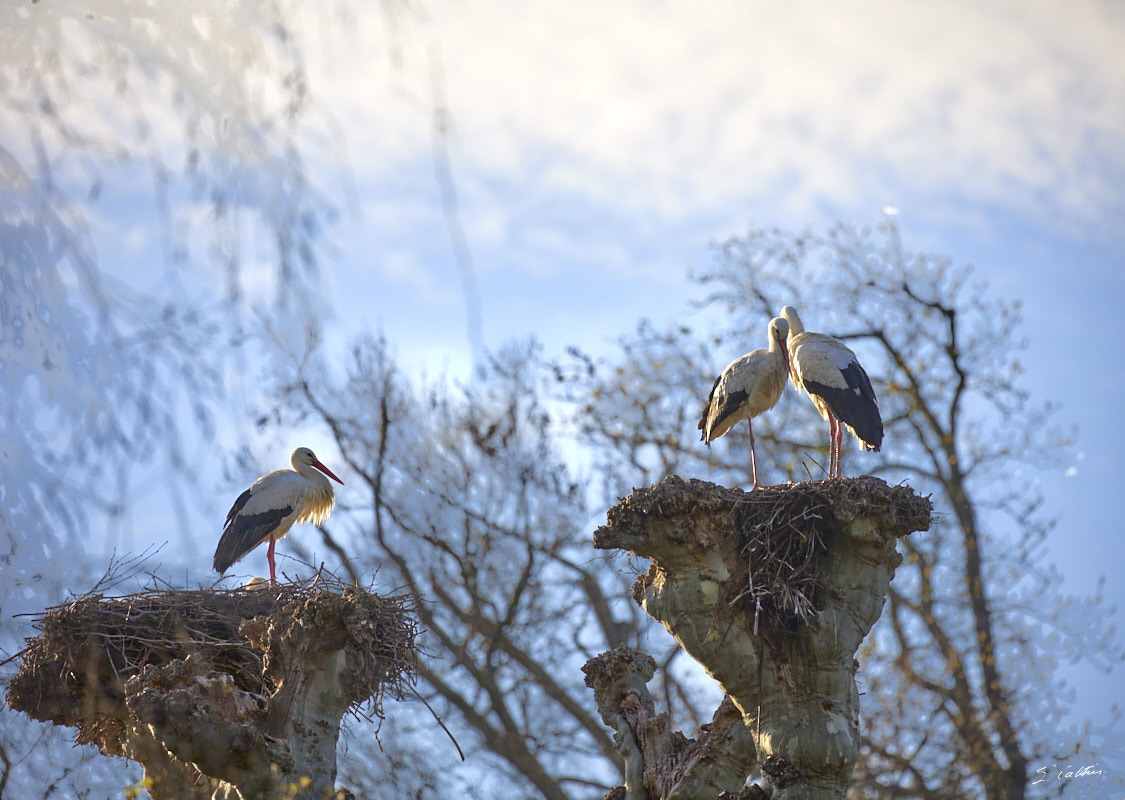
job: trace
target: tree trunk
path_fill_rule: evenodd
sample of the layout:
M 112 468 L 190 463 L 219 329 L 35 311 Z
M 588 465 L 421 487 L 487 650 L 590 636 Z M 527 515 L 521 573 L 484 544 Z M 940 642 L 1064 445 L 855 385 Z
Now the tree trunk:
M 855 765 L 859 744 L 855 655 L 862 640 L 880 614 L 890 580 L 901 559 L 895 549 L 896 538 L 929 527 L 931 504 L 905 487 L 891 487 L 876 478 L 845 479 L 774 487 L 750 493 L 670 476 L 650 489 L 639 489 L 609 512 L 607 525 L 594 532 L 595 548 L 625 550 L 652 560 L 649 571 L 634 585 L 634 596 L 719 683 L 739 711 L 757 752 L 744 756 L 745 763 L 756 762 L 772 799 L 843 800 Z M 718 796 L 715 791 L 645 783 L 649 798 Z M 637 754 L 628 748 L 627 763 Z
M 696 798 L 715 797 L 722 791 L 738 792 L 755 763 L 756 756 L 752 740 L 739 712 L 729 697 L 725 698 L 697 740 L 688 739 L 679 732 L 669 730 L 668 714 L 655 714 L 655 705 L 645 685 L 655 672 L 655 660 L 650 656 L 629 646 L 620 646 L 588 661 L 583 668 L 605 723 L 615 730 L 615 744 L 625 763 L 625 791 L 623 800 L 644 800 L 651 795 L 663 798 Z

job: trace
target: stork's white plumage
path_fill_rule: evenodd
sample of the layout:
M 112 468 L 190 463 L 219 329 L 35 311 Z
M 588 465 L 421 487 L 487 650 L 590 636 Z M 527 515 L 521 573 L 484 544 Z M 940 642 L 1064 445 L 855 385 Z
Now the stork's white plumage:
M 213 566 L 216 571 L 223 573 L 232 565 L 268 539 L 267 558 L 270 570 L 270 584 L 276 584 L 274 553 L 276 541 L 285 535 L 293 524 L 310 521 L 318 525 L 327 519 L 334 505 L 334 491 L 325 474 L 342 485 L 342 481 L 320 462 L 309 448 L 299 446 L 291 455 L 292 470 L 278 470 L 261 477 L 239 496 L 228 513 L 223 534 L 215 552 Z
M 773 318 L 769 325 L 769 350 L 755 350 L 740 357 L 727 366 L 715 381 L 697 427 L 702 431 L 701 440 L 709 444 L 726 433 L 738 422 L 745 419 L 749 428 L 753 481 L 751 491 L 761 488 L 757 478 L 752 418 L 773 407 L 778 401 L 785 387 L 788 375 L 788 352 L 786 348 L 789 326 L 785 319 Z
M 805 332 L 798 313 L 790 306 L 785 306 L 780 313 L 789 322 L 790 334 L 788 342 L 790 375 L 795 388 L 806 392 L 823 418 L 829 421 L 830 429 L 829 477 L 840 477 L 842 430 L 845 426 L 867 450 L 879 451 L 883 438 L 883 427 L 876 397 L 869 378 L 853 352 L 838 339 L 824 334 Z

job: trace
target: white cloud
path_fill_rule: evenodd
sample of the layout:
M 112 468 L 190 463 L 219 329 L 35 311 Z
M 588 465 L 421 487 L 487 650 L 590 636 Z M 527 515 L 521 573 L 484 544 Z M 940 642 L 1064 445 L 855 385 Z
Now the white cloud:
M 795 4 L 757 3 L 576 3 L 433 3 L 428 21 L 406 20 L 397 34 L 388 33 L 383 17 L 357 18 L 354 39 L 332 41 L 333 79 L 314 88 L 343 121 L 358 167 L 377 171 L 405 158 L 423 157 L 429 148 L 429 48 L 438 47 L 456 131 L 453 146 L 462 180 L 495 179 L 533 191 L 582 191 L 592 203 L 654 213 L 667 219 L 764 198 L 791 213 L 829 197 L 833 204 L 878 207 L 896 191 L 925 192 L 935 203 L 1000 205 L 1018 213 L 1063 224 L 1113 224 L 1122 206 L 1124 116 L 1118 87 L 1125 84 L 1125 60 L 1119 56 L 1125 21 L 1107 5 L 998 2 Z M 403 66 L 397 70 L 386 57 L 388 43 L 402 45 Z

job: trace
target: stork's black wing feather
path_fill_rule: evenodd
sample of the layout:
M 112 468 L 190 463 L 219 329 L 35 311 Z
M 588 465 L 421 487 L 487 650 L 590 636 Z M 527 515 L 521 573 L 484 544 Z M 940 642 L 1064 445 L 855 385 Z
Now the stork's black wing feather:
M 854 360 L 840 371 L 847 384 L 847 388 L 835 388 L 815 381 L 805 380 L 804 385 L 807 391 L 820 397 L 839 420 L 847 425 L 869 450 L 879 451 L 884 434 L 882 421 L 874 391 L 868 376 L 859 363 Z
M 713 421 L 710 430 L 713 431 L 722 427 L 724 422 L 732 415 L 736 413 L 743 405 L 749 401 L 749 393 L 744 390 L 739 390 L 725 395 L 722 399 L 722 402 L 713 417 Z
M 293 506 L 286 506 L 251 515 L 239 515 L 239 511 L 245 506 L 250 494 L 249 489 L 237 499 L 228 516 L 226 527 L 215 552 L 213 566 L 216 571 L 223 573 L 232 565 L 264 541 L 293 510 Z
M 244 491 L 236 500 L 228 512 L 224 528 L 229 527 L 238 514 L 245 506 L 252 495 L 253 490 L 253 486 Z
M 709 394 L 708 399 L 702 411 L 701 417 L 697 427 L 702 431 L 701 439 L 705 441 L 707 432 L 707 421 L 712 403 L 713 403 L 716 390 L 722 378 L 721 373 L 715 380 Z

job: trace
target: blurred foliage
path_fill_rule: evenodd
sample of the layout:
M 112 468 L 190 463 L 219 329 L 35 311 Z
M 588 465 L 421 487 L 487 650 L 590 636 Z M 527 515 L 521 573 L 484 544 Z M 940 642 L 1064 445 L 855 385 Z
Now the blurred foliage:
M 0 650 L 17 651 L 27 623 L 14 615 L 63 601 L 68 590 L 85 586 L 134 514 L 138 498 L 160 495 L 187 537 L 187 496 L 199 493 L 194 464 L 212 448 L 224 418 L 227 388 L 239 371 L 249 335 L 244 318 L 250 305 L 268 305 L 283 317 L 296 299 L 309 300 L 325 231 L 335 212 L 305 172 L 310 128 L 321 124 L 308 105 L 306 80 L 284 2 L 159 4 L 121 0 L 96 4 L 0 3 L 0 291 Z M 5 709 L 0 710 L 0 753 L 5 755 L 2 780 L 30 795 L 60 791 L 76 796 L 129 782 L 122 773 Z M 248 286 L 245 262 L 263 242 L 269 267 Z M 62 778 L 44 787 L 45 762 Z

